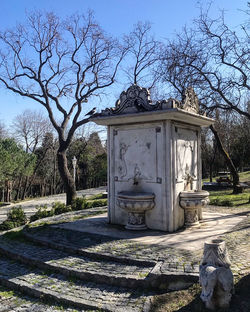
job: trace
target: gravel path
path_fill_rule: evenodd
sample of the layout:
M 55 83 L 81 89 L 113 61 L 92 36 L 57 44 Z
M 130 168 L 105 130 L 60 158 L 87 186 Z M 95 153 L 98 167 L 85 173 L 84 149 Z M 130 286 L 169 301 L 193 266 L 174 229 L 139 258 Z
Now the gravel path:
M 53 195 L 24 201 L 23 201 L 19 203 L 11 204 L 7 206 L 0 207 L 0 222 L 2 222 L 6 219 L 7 215 L 7 212 L 13 207 L 17 207 L 21 205 L 25 212 L 28 217 L 29 217 L 35 213 L 37 209 L 36 208 L 37 206 L 46 205 L 50 208 L 54 202 L 64 202 L 65 204 L 66 198 L 66 194 L 64 193 L 62 194 Z M 77 196 L 79 197 L 83 196 L 83 195 L 87 197 L 89 196 L 98 194 L 103 192 L 106 191 L 106 186 L 101 187 L 77 191 Z

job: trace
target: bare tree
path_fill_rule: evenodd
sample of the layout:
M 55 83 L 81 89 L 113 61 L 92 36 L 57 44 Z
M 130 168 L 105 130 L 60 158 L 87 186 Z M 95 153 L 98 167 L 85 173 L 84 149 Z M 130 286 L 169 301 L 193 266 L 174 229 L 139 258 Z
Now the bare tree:
M 68 170 L 66 152 L 77 128 L 88 122 L 90 119 L 82 116 L 83 107 L 92 96 L 100 94 L 103 89 L 113 84 L 120 63 L 124 55 L 125 51 L 116 40 L 107 36 L 94 19 L 91 11 L 85 16 L 74 15 L 65 20 L 61 20 L 53 13 L 42 13 L 37 11 L 27 15 L 26 25 L 19 25 L 14 29 L 0 33 L 0 83 L 12 92 L 33 100 L 46 109 L 50 120 L 58 135 L 59 146 L 57 154 L 59 172 L 64 183 L 67 196 L 67 204 L 71 203 L 76 194 L 73 178 Z
M 128 49 L 128 56 L 130 59 L 129 63 L 130 65 L 125 69 L 129 82 L 135 84 L 140 84 L 150 89 L 157 83 L 158 77 L 154 72 L 154 67 L 158 64 L 159 60 L 158 56 L 161 45 L 161 43 L 157 41 L 151 33 L 152 29 L 150 22 L 141 23 L 143 22 L 138 22 L 134 27 L 130 34 L 124 37 L 125 43 Z
M 41 144 L 45 134 L 52 131 L 52 126 L 48 118 L 47 118 L 40 112 L 38 112 L 27 109 L 20 114 L 15 117 L 12 124 L 12 136 L 15 137 L 15 140 L 23 145 L 26 152 L 34 153 L 37 147 Z
M 0 120 L 0 139 L 3 138 L 5 138 L 7 135 L 7 133 L 4 123 L 3 124 Z
M 161 66 L 157 69 L 163 81 L 169 85 L 183 98 L 185 90 L 188 86 L 194 87 L 199 97 L 201 106 L 209 115 L 213 114 L 215 110 L 234 111 L 250 120 L 250 115 L 244 104 L 247 97 L 249 97 L 249 57 L 250 53 L 249 44 L 249 36 L 246 23 L 242 23 L 238 32 L 230 28 L 225 22 L 223 13 L 218 19 L 213 19 L 209 18 L 208 12 L 201 11 L 200 17 L 196 20 L 194 29 L 190 29 L 184 28 L 182 33 L 178 34 L 175 39 L 169 40 L 163 52 L 160 56 L 161 62 Z M 239 178 L 238 174 L 228 154 L 222 144 L 215 126 L 210 127 L 214 135 L 218 146 L 233 176 L 235 194 L 241 190 L 238 186 Z M 248 11 L 244 12 L 249 15 Z
M 225 22 L 223 13 L 218 19 L 210 19 L 207 12 L 201 12 L 200 16 L 195 22 L 195 28 L 189 30 L 185 28 L 181 34 L 178 34 L 174 40 L 168 42 L 164 51 L 161 57 L 161 68 L 159 69 L 163 80 L 171 83 L 173 87 L 181 93 L 183 92 L 183 88 L 189 85 L 193 86 L 201 99 L 203 99 L 202 104 L 207 111 L 211 111 L 215 109 L 232 110 L 250 119 L 250 115 L 244 104 L 246 97 L 249 97 L 249 89 L 250 91 L 249 78 L 250 71 L 249 64 L 249 57 L 250 53 L 248 28 L 246 23 L 242 23 L 237 31 L 228 27 Z M 249 15 L 248 11 L 244 12 Z
M 33 153 L 36 151 L 37 147 L 41 145 L 44 137 L 46 133 L 51 132 L 53 128 L 48 118 L 47 118 L 40 112 L 34 111 L 27 109 L 20 114 L 15 117 L 12 123 L 12 135 L 18 143 L 19 143 L 23 146 L 26 153 Z M 24 182 L 21 174 L 19 178 L 18 184 L 17 199 L 20 195 L 23 200 L 27 194 L 28 186 L 34 178 L 35 172 L 36 174 L 38 164 L 36 164 L 32 177 L 26 176 Z M 22 193 L 21 190 L 21 185 L 23 184 Z

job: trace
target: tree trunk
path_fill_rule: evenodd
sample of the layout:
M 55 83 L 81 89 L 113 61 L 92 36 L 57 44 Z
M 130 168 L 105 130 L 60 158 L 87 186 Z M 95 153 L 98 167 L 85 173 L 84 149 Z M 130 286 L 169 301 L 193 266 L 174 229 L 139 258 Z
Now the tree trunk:
M 211 184 L 213 181 L 213 168 L 212 163 L 210 163 L 209 168 L 209 180 Z
M 19 177 L 17 190 L 15 198 L 15 200 L 18 200 L 20 198 L 21 190 L 22 178 L 21 174 Z
M 67 149 L 61 149 L 59 146 L 59 149 L 57 153 L 58 165 L 58 169 L 61 177 L 63 181 L 66 193 L 66 205 L 70 205 L 72 203 L 73 199 L 75 199 L 77 195 L 76 192 L 75 184 L 71 175 L 68 169 L 67 163 L 66 150 Z
M 26 176 L 23 188 L 23 192 L 21 198 L 23 200 L 26 198 L 28 186 L 28 182 L 29 178 L 27 177 Z
M 4 201 L 7 202 L 11 202 L 12 198 L 11 199 L 12 187 L 12 181 L 7 180 L 5 183 L 6 190 L 5 194 L 5 198 Z
M 210 127 L 210 128 L 214 135 L 219 151 L 223 156 L 230 171 L 232 175 L 233 179 L 233 193 L 235 194 L 242 193 L 242 189 L 239 184 L 239 176 L 233 163 L 229 155 L 225 149 L 224 148 L 221 141 L 217 131 L 216 130 L 212 124 Z
M 210 182 L 213 182 L 213 167 L 215 160 L 215 158 L 217 150 L 216 145 L 214 149 L 213 157 L 210 163 L 209 168 Z

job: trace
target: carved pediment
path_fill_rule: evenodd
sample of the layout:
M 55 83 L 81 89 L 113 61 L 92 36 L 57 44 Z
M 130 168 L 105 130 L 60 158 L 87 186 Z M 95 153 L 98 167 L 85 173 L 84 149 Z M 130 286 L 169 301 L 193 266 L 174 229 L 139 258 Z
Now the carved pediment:
M 119 99 L 116 102 L 115 108 L 108 109 L 108 108 L 103 111 L 102 111 L 101 115 L 123 114 L 128 113 L 133 113 L 149 111 L 159 109 L 161 104 L 157 102 L 155 105 L 153 105 L 150 97 L 150 93 L 148 89 L 140 87 L 136 85 L 131 85 L 127 90 L 122 92 Z
M 149 111 L 153 111 L 166 110 L 176 108 L 181 108 L 189 112 L 198 114 L 199 112 L 198 98 L 194 91 L 191 87 L 187 88 L 185 92 L 185 97 L 182 103 L 175 99 L 170 98 L 169 100 L 158 101 L 153 105 L 151 99 L 149 90 L 145 88 L 140 87 L 136 85 L 131 85 L 127 90 L 122 92 L 118 100 L 117 100 L 114 108 L 107 108 L 100 113 L 99 116 L 109 116 L 122 114 L 137 113 L 141 113 Z

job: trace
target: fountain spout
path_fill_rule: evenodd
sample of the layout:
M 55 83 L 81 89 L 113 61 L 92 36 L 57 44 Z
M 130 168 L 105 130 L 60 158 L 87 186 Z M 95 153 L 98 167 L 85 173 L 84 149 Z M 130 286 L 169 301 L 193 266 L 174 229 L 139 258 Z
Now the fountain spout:
M 141 172 L 138 165 L 136 164 L 135 168 L 134 169 L 133 185 L 138 185 L 139 183 L 140 178 L 141 180 Z
M 189 167 L 187 164 L 185 170 L 185 176 L 184 174 L 183 178 L 186 182 L 184 186 L 184 191 L 188 191 L 193 190 L 193 182 L 195 178 L 195 175 L 192 175 L 190 172 Z

